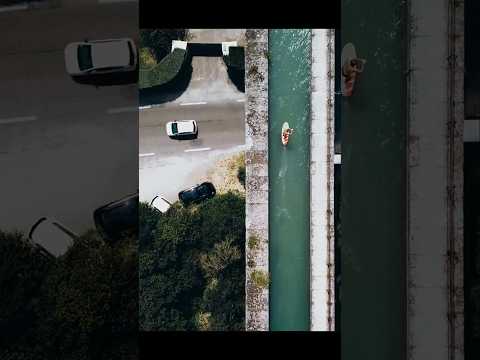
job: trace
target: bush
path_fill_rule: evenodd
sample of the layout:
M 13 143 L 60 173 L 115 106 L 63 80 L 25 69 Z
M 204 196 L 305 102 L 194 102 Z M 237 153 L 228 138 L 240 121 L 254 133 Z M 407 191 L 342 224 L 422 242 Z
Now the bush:
M 174 79 L 181 70 L 186 57 L 186 51 L 182 49 L 176 49 L 161 60 L 161 62 L 154 66 L 145 64 L 141 64 L 139 74 L 139 88 L 142 89 L 162 85 Z
M 223 57 L 225 62 L 228 67 L 233 67 L 243 71 L 245 68 L 245 58 L 244 49 L 245 48 L 241 47 L 236 46 L 238 47 L 230 47 L 229 50 L 229 55 Z
M 156 225 L 153 231 L 141 231 L 140 270 L 140 320 L 142 329 L 150 331 L 169 330 L 244 330 L 244 306 L 245 256 L 244 252 L 245 238 L 245 198 L 237 193 L 227 193 L 215 197 L 198 205 L 184 208 L 177 203 L 165 214 L 157 213 L 146 204 L 141 205 L 140 224 L 149 224 L 152 217 L 156 217 Z
M 157 63 L 158 63 L 171 52 L 171 45 L 173 40 L 184 40 L 187 38 L 188 32 L 186 29 L 140 29 L 140 47 L 145 48 L 149 48 L 155 58 Z
M 3 346 L 12 358 L 33 359 L 37 360 L 54 358 L 71 359 L 129 359 L 137 353 L 136 343 L 131 341 L 138 328 L 138 300 L 137 239 L 127 239 L 119 243 L 114 247 L 107 246 L 96 232 L 90 231 L 74 242 L 73 246 L 62 257 L 49 259 L 48 266 L 40 266 L 35 254 L 35 248 L 29 243 L 24 242 L 17 234 L 9 237 L 20 239 L 15 246 L 10 242 L 10 254 L 15 253 L 10 264 L 15 270 L 10 275 L 3 268 L 0 274 L 9 278 L 23 279 L 23 283 L 40 287 L 33 292 L 26 293 L 22 281 L 18 282 L 15 289 L 9 289 L 8 282 L 1 282 L 1 292 L 24 293 L 22 297 L 16 297 L 18 304 L 22 304 L 22 313 L 29 314 L 29 323 L 19 322 L 23 332 Z M 6 315 L 7 323 L 14 323 L 20 319 L 14 313 Z M 4 241 L 5 234 L 1 234 L 2 251 L 8 242 Z
M 243 186 L 245 189 L 245 180 L 246 174 L 245 165 L 242 165 L 238 168 L 237 177 L 239 181 Z

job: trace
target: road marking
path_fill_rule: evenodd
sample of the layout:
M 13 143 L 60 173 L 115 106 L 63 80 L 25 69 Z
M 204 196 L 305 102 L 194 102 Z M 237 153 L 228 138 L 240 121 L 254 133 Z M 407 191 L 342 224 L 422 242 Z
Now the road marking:
M 208 103 L 206 102 L 191 102 L 189 103 L 181 103 L 180 106 L 198 105 L 203 105 Z
M 25 10 L 29 8 L 29 6 L 26 2 L 25 4 L 15 5 L 8 6 L 4 6 L 0 7 L 0 12 L 5 12 L 21 10 Z
M 150 105 L 146 105 L 148 106 L 141 106 L 140 105 L 139 110 L 148 109 L 149 109 L 153 106 Z
M 37 117 L 35 116 L 26 116 L 22 117 L 15 117 L 3 119 L 0 119 L 0 124 L 10 124 L 14 123 L 23 122 L 33 121 L 37 119 Z
M 126 2 L 138 2 L 138 0 L 98 0 L 99 3 L 109 3 Z
M 137 112 L 138 110 L 138 108 L 136 107 L 122 107 L 120 108 L 112 108 L 107 110 L 107 113 L 110 114 L 114 114 L 126 112 Z
M 235 101 L 240 102 L 245 102 L 245 99 L 238 99 Z
M 334 157 L 334 164 L 341 164 L 341 154 L 335 154 Z
M 154 153 L 145 153 L 143 154 L 139 154 L 139 158 L 140 157 L 152 156 L 156 154 Z
M 191 149 L 183 150 L 186 152 L 191 152 L 206 151 L 211 150 L 211 148 L 209 147 L 205 148 L 201 148 Z

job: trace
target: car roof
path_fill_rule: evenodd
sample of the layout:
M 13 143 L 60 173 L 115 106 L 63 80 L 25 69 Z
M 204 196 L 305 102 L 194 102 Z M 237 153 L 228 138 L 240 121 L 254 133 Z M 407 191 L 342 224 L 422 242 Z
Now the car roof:
M 92 45 L 92 63 L 95 68 L 118 67 L 123 67 L 129 65 L 130 57 L 130 50 L 127 41 L 123 40 L 114 40 L 110 41 L 105 41 L 91 42 L 90 45 Z

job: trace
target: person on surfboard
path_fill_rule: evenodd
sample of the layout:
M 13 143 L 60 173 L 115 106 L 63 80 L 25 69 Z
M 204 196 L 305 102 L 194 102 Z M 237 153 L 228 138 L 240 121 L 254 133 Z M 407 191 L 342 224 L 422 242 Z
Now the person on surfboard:
M 356 52 L 355 46 L 351 43 L 348 43 L 343 47 L 341 56 L 342 68 L 342 92 L 343 96 L 349 97 L 353 94 L 354 88 L 355 83 L 359 75 L 363 71 L 366 60 L 358 58 Z
M 345 90 L 344 95 L 347 96 L 351 96 L 353 93 L 354 86 L 357 75 L 361 73 L 363 69 L 363 61 L 360 59 L 351 59 L 350 61 L 345 63 L 342 69 L 342 74 L 344 77 L 345 86 Z
M 293 128 L 290 128 L 288 127 L 282 131 L 282 143 L 283 145 L 287 145 L 289 140 L 289 136 L 293 133 Z

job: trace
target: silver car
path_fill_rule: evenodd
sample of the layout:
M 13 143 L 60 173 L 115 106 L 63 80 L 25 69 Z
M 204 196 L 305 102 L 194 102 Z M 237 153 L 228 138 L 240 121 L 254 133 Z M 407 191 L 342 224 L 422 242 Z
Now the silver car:
M 65 49 L 65 61 L 67 72 L 72 76 L 80 76 L 132 71 L 136 70 L 138 59 L 136 47 L 132 39 L 126 38 L 121 39 L 112 39 L 91 41 L 77 42 L 68 44 Z

